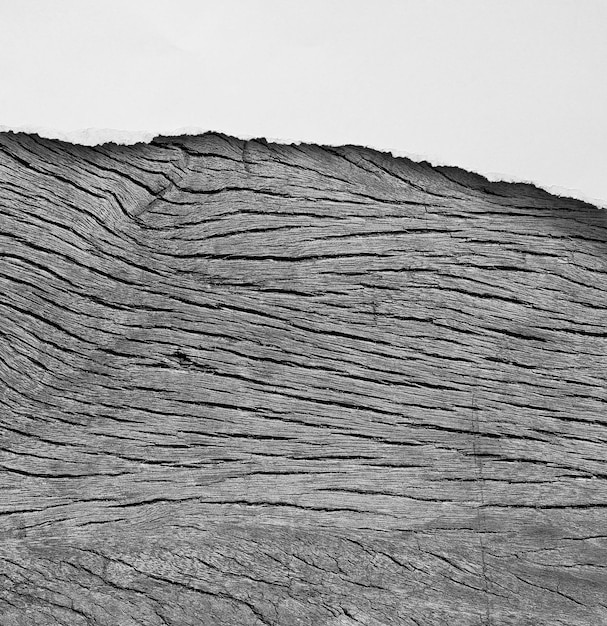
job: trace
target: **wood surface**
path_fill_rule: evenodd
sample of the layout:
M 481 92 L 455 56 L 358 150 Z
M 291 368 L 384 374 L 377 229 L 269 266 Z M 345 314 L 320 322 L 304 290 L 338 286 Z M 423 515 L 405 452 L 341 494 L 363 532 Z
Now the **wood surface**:
M 83 147 L 23 134 L 0 134 L 0 626 L 274 626 L 607 625 L 607 220 L 605 211 L 522 184 L 493 183 L 457 168 L 434 167 L 359 147 L 284 146 L 217 135 L 156 139 L 148 145 Z

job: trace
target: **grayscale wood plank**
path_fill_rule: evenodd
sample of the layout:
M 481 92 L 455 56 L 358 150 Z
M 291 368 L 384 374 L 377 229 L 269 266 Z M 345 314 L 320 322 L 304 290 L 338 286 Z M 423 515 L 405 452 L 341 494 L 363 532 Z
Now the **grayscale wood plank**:
M 28 134 L 0 134 L 0 625 L 5 626 L 154 626 L 277 625 L 282 626 L 595 625 L 607 623 L 607 214 L 581 201 L 553 196 L 530 185 L 496 183 L 456 168 L 434 167 L 359 147 L 284 146 L 217 135 L 157 139 L 146 145 L 81 147 Z

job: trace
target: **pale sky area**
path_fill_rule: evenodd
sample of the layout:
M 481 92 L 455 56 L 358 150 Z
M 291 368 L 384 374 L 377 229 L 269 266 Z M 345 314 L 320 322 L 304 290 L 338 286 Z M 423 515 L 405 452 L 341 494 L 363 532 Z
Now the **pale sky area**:
M 90 142 L 100 138 L 124 140 L 130 136 L 122 132 L 77 134 L 80 129 L 115 129 L 119 131 L 148 131 L 134 136 L 146 139 L 185 128 L 221 131 L 231 135 L 332 144 L 359 144 L 474 170 L 494 178 L 529 181 L 607 206 L 607 0 L 102 0 L 0 0 L 0 123 L 1 127 L 47 129 L 40 134 Z

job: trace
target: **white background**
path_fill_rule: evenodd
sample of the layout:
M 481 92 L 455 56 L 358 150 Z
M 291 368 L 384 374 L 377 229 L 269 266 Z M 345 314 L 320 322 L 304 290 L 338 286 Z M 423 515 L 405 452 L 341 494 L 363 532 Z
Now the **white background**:
M 567 189 L 607 206 L 607 0 L 97 0 L 0 0 L 0 126 L 46 128 L 45 134 L 91 141 L 101 137 L 124 139 L 123 133 L 73 134 L 85 128 L 151 131 L 144 138 L 186 127 L 223 131 L 230 134 L 338 144 L 352 142 L 480 171 Z

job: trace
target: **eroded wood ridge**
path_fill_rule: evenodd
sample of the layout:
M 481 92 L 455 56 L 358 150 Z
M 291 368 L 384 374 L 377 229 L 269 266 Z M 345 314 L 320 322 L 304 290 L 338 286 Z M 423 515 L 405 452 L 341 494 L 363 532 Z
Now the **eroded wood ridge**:
M 492 184 L 460 170 L 418 164 L 357 147 L 284 146 L 213 135 L 154 140 L 150 145 L 82 147 L 25 135 L 0 134 L 0 489 L 0 622 L 1 626 L 386 625 L 607 624 L 607 466 L 606 459 L 607 293 L 607 223 L 605 213 L 578 201 L 554 197 L 527 185 Z

